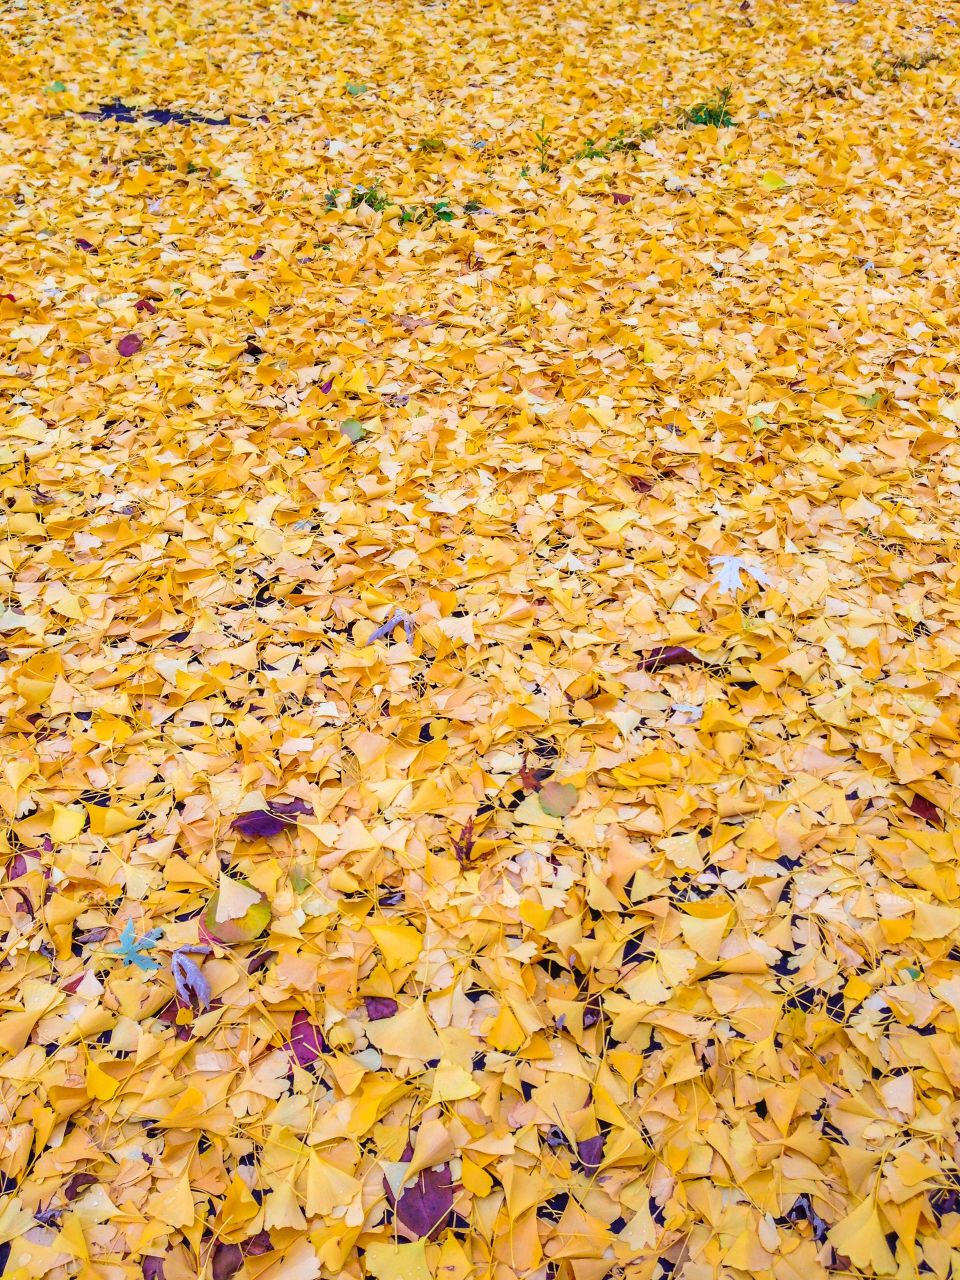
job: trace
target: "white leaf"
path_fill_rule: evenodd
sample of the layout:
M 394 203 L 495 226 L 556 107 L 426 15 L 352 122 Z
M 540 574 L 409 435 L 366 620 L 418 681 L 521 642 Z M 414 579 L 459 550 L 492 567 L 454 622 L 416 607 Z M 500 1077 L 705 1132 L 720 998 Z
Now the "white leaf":
M 745 585 L 740 574 L 746 573 L 762 586 L 770 585 L 770 579 L 762 567 L 753 564 L 736 555 L 723 555 L 710 558 L 710 564 L 717 569 L 713 581 L 723 594 L 734 595 Z

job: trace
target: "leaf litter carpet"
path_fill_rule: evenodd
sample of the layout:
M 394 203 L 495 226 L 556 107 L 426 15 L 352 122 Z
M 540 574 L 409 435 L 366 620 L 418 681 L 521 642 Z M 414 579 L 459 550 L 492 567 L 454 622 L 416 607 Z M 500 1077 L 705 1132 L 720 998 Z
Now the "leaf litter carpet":
M 3 6 L 0 294 L 2 667 L 0 1053 L 0 1258 L 8 1278 L 540 1280 L 957 1275 L 960 1261 L 960 881 L 958 877 L 958 209 L 957 16 L 947 3 L 428 3 L 8 4 Z

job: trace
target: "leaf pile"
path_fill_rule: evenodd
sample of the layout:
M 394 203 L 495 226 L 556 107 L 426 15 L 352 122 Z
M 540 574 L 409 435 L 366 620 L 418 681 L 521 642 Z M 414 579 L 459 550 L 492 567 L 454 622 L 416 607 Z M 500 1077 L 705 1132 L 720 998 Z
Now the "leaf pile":
M 5 1277 L 424 1280 L 887 1276 L 955 1274 L 960 1248 L 960 789 L 960 528 L 957 35 L 944 5 L 856 3 L 436 3 L 67 5 L 44 0 L 6 11 L 0 205 L 0 479 L 4 532 L 0 555 L 0 914 L 0 1257 Z

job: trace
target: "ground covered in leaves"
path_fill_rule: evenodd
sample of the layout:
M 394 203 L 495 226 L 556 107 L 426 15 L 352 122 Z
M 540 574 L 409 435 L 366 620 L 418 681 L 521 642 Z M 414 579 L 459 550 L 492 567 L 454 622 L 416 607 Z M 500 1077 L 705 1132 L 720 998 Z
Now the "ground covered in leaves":
M 449 1280 L 879 1276 L 948 1278 L 960 1260 L 960 887 L 957 836 L 960 482 L 956 246 L 960 169 L 956 24 L 946 3 L 511 3 L 145 3 L 133 6 L 12 0 L 3 7 L 0 305 L 2 951 L 0 955 L 0 1258 L 8 1277 Z

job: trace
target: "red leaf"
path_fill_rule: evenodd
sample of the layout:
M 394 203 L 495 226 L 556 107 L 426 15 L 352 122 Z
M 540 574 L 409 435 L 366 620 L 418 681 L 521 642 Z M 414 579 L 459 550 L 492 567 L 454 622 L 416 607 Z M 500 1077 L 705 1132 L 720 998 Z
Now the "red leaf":
M 139 352 L 143 345 L 143 339 L 137 334 L 131 333 L 120 338 L 117 343 L 117 349 L 120 355 L 124 357 L 129 357 Z
M 528 753 L 525 749 L 522 763 L 519 772 L 519 776 L 523 789 L 528 792 L 534 792 L 539 791 L 545 778 L 549 777 L 552 770 L 539 768 L 531 769 L 528 764 Z
M 135 305 L 135 310 L 152 315 L 157 314 L 158 308 L 152 300 L 145 298 L 140 298 Z
M 942 827 L 943 821 L 941 812 L 936 805 L 924 797 L 914 793 L 909 806 L 910 812 L 932 825 L 938 827 Z
M 662 667 L 672 665 L 692 665 L 701 666 L 705 665 L 704 661 L 685 647 L 679 646 L 658 646 L 642 657 L 638 665 L 640 671 L 655 671 Z
M 364 998 L 367 1014 L 369 1021 L 380 1020 L 395 1016 L 398 1010 L 398 1003 L 394 998 L 371 996 Z
M 301 1010 L 294 1014 L 290 1039 L 286 1046 L 301 1066 L 309 1066 L 327 1050 L 327 1046 L 319 1028 L 314 1025 L 305 1011 Z

